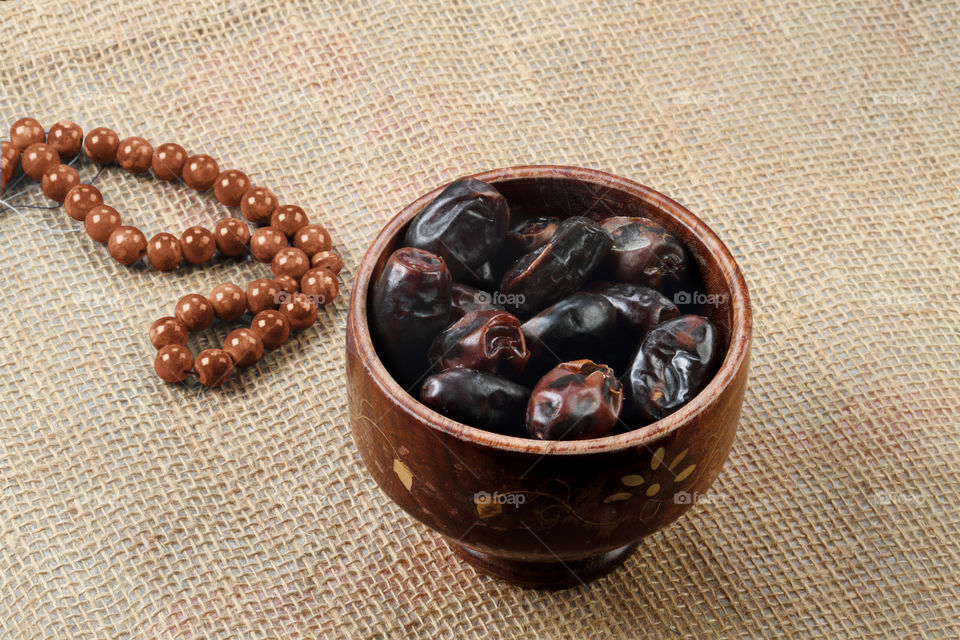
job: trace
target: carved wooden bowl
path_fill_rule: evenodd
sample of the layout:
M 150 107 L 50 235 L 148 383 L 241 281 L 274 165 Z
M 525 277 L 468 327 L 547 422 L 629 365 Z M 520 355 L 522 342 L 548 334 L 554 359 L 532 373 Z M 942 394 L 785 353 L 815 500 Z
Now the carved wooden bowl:
M 361 263 L 349 304 L 346 358 L 349 406 L 354 440 L 371 475 L 386 494 L 412 516 L 444 536 L 457 554 L 480 570 L 525 587 L 557 588 L 584 583 L 615 568 L 632 552 L 638 540 L 675 520 L 713 483 L 727 457 L 737 427 L 747 376 L 752 322 L 748 292 L 740 270 L 724 243 L 698 218 L 672 199 L 635 182 L 594 170 L 555 166 L 523 166 L 480 173 L 475 178 L 495 185 L 505 196 L 513 213 L 511 225 L 526 215 L 585 215 L 599 220 L 611 216 L 644 216 L 657 221 L 690 248 L 704 279 L 703 295 L 712 297 L 704 312 L 718 328 L 728 349 L 717 375 L 697 397 L 667 418 L 628 433 L 593 440 L 547 441 L 509 437 L 467 426 L 432 411 L 403 389 L 386 370 L 375 351 L 368 328 L 367 307 L 370 289 L 412 218 L 441 191 L 442 187 L 416 200 L 392 219 L 375 239 Z

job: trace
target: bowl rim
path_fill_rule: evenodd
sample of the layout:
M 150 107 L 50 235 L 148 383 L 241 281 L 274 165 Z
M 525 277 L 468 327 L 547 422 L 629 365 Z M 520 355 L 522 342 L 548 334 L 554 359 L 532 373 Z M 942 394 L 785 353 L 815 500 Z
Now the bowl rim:
M 599 170 L 560 165 L 520 165 L 463 176 L 494 184 L 506 180 L 535 178 L 546 179 L 573 179 L 626 192 L 668 213 L 695 236 L 714 257 L 731 296 L 732 317 L 729 347 L 720 368 L 705 388 L 687 404 L 663 419 L 625 433 L 588 440 L 552 441 L 503 435 L 464 424 L 433 411 L 410 394 L 389 374 L 374 348 L 369 329 L 366 307 L 370 282 L 375 265 L 391 241 L 408 221 L 439 194 L 451 181 L 425 194 L 406 206 L 386 223 L 368 248 L 359 266 L 349 301 L 347 329 L 355 334 L 353 345 L 361 365 L 367 368 L 373 380 L 398 407 L 425 424 L 429 428 L 470 443 L 500 450 L 541 455 L 572 455 L 618 451 L 644 446 L 678 429 L 700 415 L 732 382 L 742 367 L 748 354 L 752 333 L 752 313 L 746 284 L 740 269 L 726 245 L 702 220 L 676 201 L 640 183 Z

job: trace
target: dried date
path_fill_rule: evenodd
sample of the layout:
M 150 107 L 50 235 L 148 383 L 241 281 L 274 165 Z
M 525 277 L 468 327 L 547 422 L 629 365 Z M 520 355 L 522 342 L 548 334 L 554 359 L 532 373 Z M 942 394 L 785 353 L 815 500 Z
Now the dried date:
M 491 258 L 502 241 L 509 226 L 510 214 L 506 200 L 492 185 L 470 178 L 451 183 L 411 221 L 405 236 L 405 244 L 428 251 L 443 257 L 455 278 L 459 279 L 465 274 L 475 271 Z
M 425 380 L 420 393 L 421 402 L 430 408 L 450 418 L 474 427 L 517 437 L 527 437 L 524 425 L 526 408 L 530 392 L 528 388 L 491 374 L 468 369 L 452 369 L 431 376 Z
M 578 360 L 560 364 L 544 376 L 533 389 L 527 408 L 526 425 L 529 435 L 535 438 L 549 440 L 577 440 L 603 437 L 614 433 L 622 406 L 623 397 L 621 384 L 609 367 L 596 364 L 588 360 Z
M 617 312 L 613 304 L 603 296 L 595 293 L 577 293 L 554 304 L 523 323 L 522 330 L 531 353 L 531 374 L 540 375 L 561 361 L 587 358 L 604 361 L 608 353 L 608 340 L 616 332 Z
M 372 292 L 370 321 L 372 332 L 377 342 L 378 352 L 395 378 L 405 387 L 414 384 L 429 371 L 427 351 L 434 337 L 448 325 L 451 311 L 451 275 L 443 259 L 435 254 L 408 246 L 397 250 L 390 256 Z
M 583 283 L 602 261 L 613 243 L 611 236 L 596 223 L 585 217 L 572 217 L 563 220 L 547 243 L 537 249 L 522 256 L 507 271 L 503 278 L 500 289 L 501 293 L 515 297 L 515 304 L 507 308 L 526 316 L 577 291 Z
M 623 283 L 614 283 L 598 281 L 591 284 L 586 290 L 600 295 L 607 299 L 616 309 L 619 326 L 641 335 L 646 333 L 655 326 L 665 321 L 678 317 L 680 313 L 675 304 L 659 292 L 648 287 Z
M 665 322 L 652 329 L 643 340 L 630 367 L 627 392 L 634 409 L 646 420 L 655 421 L 666 417 L 688 402 L 704 388 L 715 373 L 722 357 L 720 339 L 716 329 L 704 316 L 686 315 Z
M 432 343 L 428 357 L 436 372 L 440 372 L 448 369 L 465 368 L 508 377 L 515 377 L 522 372 L 530 356 L 519 319 L 506 311 L 492 310 L 482 310 L 469 313 L 439 334 Z
M 688 255 L 683 245 L 669 232 L 646 218 L 613 217 L 603 221 L 602 226 L 613 238 L 613 244 L 604 261 L 603 270 L 614 280 L 649 287 L 663 291 L 670 290 L 683 279 L 688 269 Z

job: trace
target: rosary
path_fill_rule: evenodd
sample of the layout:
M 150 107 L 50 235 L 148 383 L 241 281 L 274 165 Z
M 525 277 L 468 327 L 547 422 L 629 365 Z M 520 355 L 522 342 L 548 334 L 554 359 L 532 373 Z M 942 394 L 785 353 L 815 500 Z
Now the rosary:
M 86 233 L 95 241 L 106 244 L 112 258 L 129 267 L 144 258 L 158 271 L 176 270 L 182 262 L 197 265 L 211 260 L 217 251 L 228 257 L 242 257 L 248 250 L 255 260 L 270 264 L 274 279 L 256 279 L 245 288 L 229 283 L 218 284 L 208 297 L 194 293 L 181 297 L 172 315 L 155 320 L 149 331 L 149 340 L 158 351 L 153 365 L 158 376 L 168 383 L 180 383 L 192 373 L 202 385 L 215 387 L 226 383 L 235 368 L 248 368 L 259 361 L 264 351 L 277 349 L 287 341 L 292 331 L 307 330 L 317 320 L 318 308 L 331 302 L 339 292 L 338 275 L 343 265 L 324 226 L 310 223 L 302 207 L 280 204 L 271 189 L 252 185 L 248 176 L 237 170 L 220 171 L 217 161 L 207 154 L 190 155 L 177 143 L 165 143 L 155 148 L 141 136 L 122 139 L 111 129 L 99 127 L 84 135 L 80 125 L 67 121 L 55 123 L 47 133 L 35 118 L 21 118 L 10 128 L 10 140 L 0 142 L 0 195 L 19 167 L 28 178 L 41 182 L 43 194 L 64 206 L 67 215 L 84 225 Z M 258 226 L 253 232 L 240 218 L 226 217 L 217 222 L 213 231 L 192 225 L 179 236 L 162 232 L 148 239 L 136 226 L 122 225 L 119 211 L 105 204 L 101 192 L 91 184 L 81 184 L 77 170 L 65 163 L 81 152 L 98 165 L 116 164 L 133 175 L 152 170 L 156 178 L 166 181 L 180 180 L 200 193 L 212 189 L 217 201 L 228 207 L 239 207 L 245 219 Z M 222 348 L 207 348 L 195 356 L 186 345 L 188 333 L 205 330 L 216 317 L 228 323 L 237 320 L 248 310 L 253 316 L 249 328 L 236 328 L 227 335 Z

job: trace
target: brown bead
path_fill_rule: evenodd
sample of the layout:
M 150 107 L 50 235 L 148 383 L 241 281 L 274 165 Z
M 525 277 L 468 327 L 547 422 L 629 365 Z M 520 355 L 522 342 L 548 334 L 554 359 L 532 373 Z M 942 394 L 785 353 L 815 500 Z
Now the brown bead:
M 121 225 L 121 218 L 119 213 L 113 208 L 107 205 L 99 205 L 89 210 L 84 220 L 85 229 L 88 235 L 98 242 L 104 243 L 108 242 L 109 237 L 113 230 Z
M 292 330 L 297 331 L 305 330 L 314 324 L 317 318 L 318 313 L 317 306 L 313 300 L 309 295 L 302 293 L 296 293 L 279 307 L 279 311 L 286 316 L 290 324 Z
M 155 371 L 162 380 L 169 383 L 179 383 L 186 379 L 194 364 L 194 359 L 189 349 L 182 344 L 168 344 L 158 351 L 154 364 Z
M 247 308 L 247 298 L 244 290 L 235 284 L 227 283 L 222 283 L 215 287 L 208 298 L 213 306 L 215 315 L 222 320 L 227 321 L 234 321 L 243 315 Z
M 251 184 L 249 177 L 241 171 L 235 170 L 228 170 L 219 174 L 214 184 L 214 194 L 217 200 L 223 205 L 233 207 L 239 205 L 246 190 L 250 188 Z
M 59 165 L 60 161 L 59 155 L 53 147 L 42 142 L 30 145 L 23 153 L 21 157 L 21 167 L 26 175 L 34 180 L 41 180 L 47 169 Z
M 181 145 L 174 143 L 165 143 L 160 145 L 154 150 L 151 165 L 154 174 L 157 178 L 162 180 L 171 181 L 179 179 L 182 174 L 182 170 L 187 158 L 187 152 Z
M 311 266 L 314 268 L 324 268 L 329 270 L 335 274 L 339 273 L 343 265 L 342 260 L 338 254 L 328 250 L 319 252 L 311 257 Z
M 70 121 L 60 121 L 53 125 L 47 135 L 46 142 L 56 150 L 62 160 L 73 158 L 80 152 L 83 142 L 83 129 L 77 124 Z
M 244 192 L 241 202 L 241 210 L 245 218 L 250 221 L 259 224 L 267 224 L 278 205 L 278 201 L 273 192 L 264 187 L 251 187 Z
M 290 323 L 286 316 L 275 310 L 265 310 L 256 314 L 251 323 L 251 330 L 261 338 L 265 349 L 270 350 L 276 349 L 283 345 L 289 337 L 290 331 Z
M 151 326 L 149 332 L 149 338 L 151 342 L 156 349 L 160 349 L 169 344 L 174 344 L 185 345 L 188 338 L 188 332 L 186 326 L 179 320 L 170 316 L 165 316 L 155 321 Z
M 288 245 L 286 236 L 272 227 L 263 227 L 256 230 L 252 235 L 249 244 L 250 252 L 256 260 L 266 263 L 270 263 L 278 252 Z
M 332 272 L 325 268 L 315 268 L 306 272 L 301 280 L 300 284 L 301 292 L 308 295 L 312 298 L 316 305 L 323 306 L 333 301 L 338 292 L 338 284 L 337 277 Z
M 49 198 L 57 202 L 64 202 L 69 191 L 80 184 L 80 179 L 78 173 L 73 167 L 62 164 L 58 164 L 47 169 L 42 178 L 42 191 Z
M 281 290 L 277 284 L 272 279 L 259 279 L 250 283 L 246 290 L 246 295 L 247 307 L 254 315 L 266 309 L 276 309 L 280 302 Z
M 192 264 L 199 264 L 210 260 L 213 256 L 216 250 L 216 245 L 213 233 L 205 228 L 197 226 L 193 226 L 184 231 L 180 239 L 181 248 L 183 259 Z
M 200 352 L 197 356 L 194 363 L 194 372 L 199 382 L 208 387 L 217 387 L 222 385 L 229 379 L 233 369 L 233 361 L 225 350 L 215 348 L 211 348 Z
M 283 292 L 289 295 L 299 291 L 299 281 L 288 275 L 282 274 L 274 278 L 274 281 Z
M 305 272 L 310 269 L 310 260 L 306 253 L 299 249 L 294 247 L 283 247 L 274 257 L 271 264 L 271 269 L 275 276 L 284 275 L 288 275 L 299 281 Z
M 108 164 L 115 161 L 120 141 L 119 136 L 112 130 L 101 126 L 90 131 L 84 140 L 83 147 L 86 154 L 93 162 L 100 164 Z
M 113 230 L 108 239 L 108 249 L 112 257 L 121 264 L 128 266 L 137 262 L 146 255 L 147 245 L 146 238 L 140 230 L 133 226 L 120 226 Z
M 44 130 L 40 122 L 34 118 L 26 117 L 18 120 L 10 127 L 10 142 L 21 150 L 24 150 L 33 144 L 45 141 L 46 137 Z
M 214 184 L 219 174 L 219 167 L 215 159 L 208 155 L 204 154 L 197 154 L 187 158 L 182 170 L 182 177 L 184 182 L 189 186 L 201 192 L 209 190 Z
M 133 174 L 138 174 L 146 171 L 151 167 L 154 151 L 152 145 L 145 139 L 141 137 L 133 136 L 121 141 L 116 153 L 116 160 L 119 166 Z
M 242 220 L 234 218 L 222 218 L 216 225 L 214 233 L 216 246 L 219 251 L 226 256 L 235 257 L 242 255 L 247 251 L 251 235 L 249 228 Z
M 164 272 L 175 270 L 179 267 L 182 256 L 180 241 L 176 236 L 168 233 L 161 232 L 152 237 L 147 246 L 147 256 L 148 260 L 153 267 L 159 271 Z
M 64 206 L 67 213 L 72 219 L 79 221 L 84 221 L 89 211 L 95 207 L 103 204 L 103 198 L 100 191 L 92 185 L 86 184 L 79 184 L 71 189 L 66 195 L 64 202 Z
M 15 145 L 8 141 L 0 141 L 0 173 L 5 181 L 10 179 L 19 165 L 20 153 L 20 149 Z
M 213 307 L 209 300 L 198 294 L 187 294 L 179 299 L 175 308 L 175 317 L 179 320 L 187 327 L 188 331 L 195 332 L 201 331 L 207 328 L 212 322 L 214 315 Z
M 232 331 L 226 336 L 223 349 L 230 357 L 237 368 L 245 368 L 255 364 L 263 357 L 264 345 L 259 335 L 249 328 L 239 328 Z
M 296 205 L 281 205 L 271 214 L 270 226 L 277 229 L 289 238 L 292 238 L 297 231 L 307 225 L 309 221 L 306 214 L 302 208 Z
M 327 251 L 331 249 L 332 245 L 332 241 L 330 235 L 323 226 L 316 224 L 309 224 L 300 228 L 293 236 L 293 245 L 298 248 L 304 251 L 307 255 L 312 256 L 322 251 Z

